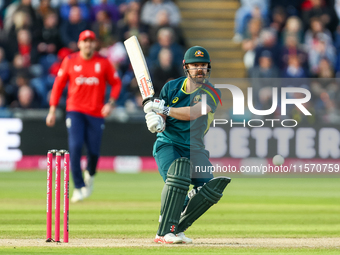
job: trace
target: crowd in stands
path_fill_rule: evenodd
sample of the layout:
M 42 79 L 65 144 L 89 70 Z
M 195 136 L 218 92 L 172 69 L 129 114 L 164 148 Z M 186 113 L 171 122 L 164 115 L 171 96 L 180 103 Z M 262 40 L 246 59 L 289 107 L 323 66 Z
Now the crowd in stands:
M 241 44 L 245 52 L 244 63 L 247 69 L 248 78 L 273 78 L 271 84 L 264 82 L 257 84 L 257 89 L 262 91 L 264 96 L 257 98 L 257 108 L 268 109 L 268 100 L 271 96 L 269 88 L 275 84 L 281 86 L 296 86 L 303 87 L 311 91 L 312 100 L 307 106 L 319 115 L 322 121 L 329 123 L 340 123 L 340 92 L 338 79 L 340 75 L 340 27 L 339 23 L 340 13 L 340 0 L 241 0 L 241 6 L 237 11 L 235 17 L 235 32 L 234 41 Z M 303 118 L 299 111 L 292 111 L 293 115 L 299 119 Z M 304 118 L 308 121 L 315 122 L 315 118 Z M 302 96 L 298 94 L 290 94 L 292 98 Z M 289 80 L 285 79 L 275 80 L 274 78 L 294 78 Z
M 141 104 L 141 97 L 123 43 L 128 38 L 133 35 L 137 36 L 145 53 L 157 96 L 166 81 L 182 75 L 181 63 L 187 45 L 180 27 L 181 17 L 178 7 L 172 0 L 0 0 L 0 118 L 2 109 L 21 108 L 25 109 L 40 108 L 48 108 L 49 96 L 55 78 L 62 61 L 67 55 L 77 50 L 77 43 L 80 32 L 86 29 L 94 30 L 98 40 L 97 49 L 101 55 L 107 57 L 118 72 L 123 84 L 121 96 L 117 102 L 118 106 L 134 109 Z M 263 92 L 255 100 L 257 109 L 268 109 L 270 105 L 271 92 L 269 88 L 275 86 L 298 86 L 306 88 L 312 93 L 312 100 L 308 107 L 322 117 L 320 120 L 331 123 L 340 123 L 340 89 L 336 78 L 340 78 L 340 0 L 240 0 L 241 4 L 235 15 L 235 32 L 234 41 L 241 44 L 244 51 L 244 63 L 247 70 L 247 76 L 253 78 L 293 78 L 295 82 L 276 83 L 280 81 L 259 82 L 252 86 Z M 300 111 L 291 109 L 296 118 L 303 118 Z M 59 105 L 65 106 L 66 90 Z M 308 121 L 317 121 L 313 118 L 305 118 Z M 301 95 L 292 93 L 293 98 Z
M 154 79 L 155 90 L 158 94 L 161 87 L 168 79 L 177 78 L 181 73 L 181 63 L 186 46 L 185 41 L 179 26 L 181 16 L 178 8 L 175 3 L 169 0 L 23 0 L 0 0 L 0 109 L 21 108 L 25 109 L 40 108 L 48 108 L 49 96 L 55 78 L 62 61 L 67 55 L 78 50 L 77 43 L 80 32 L 86 29 L 90 29 L 94 31 L 97 37 L 97 49 L 100 54 L 108 58 L 119 74 L 123 85 L 121 94 L 117 102 L 118 106 L 137 106 L 141 105 L 139 93 L 123 42 L 132 35 L 137 35 L 147 59 L 151 74 Z M 59 105 L 65 108 L 66 89 Z

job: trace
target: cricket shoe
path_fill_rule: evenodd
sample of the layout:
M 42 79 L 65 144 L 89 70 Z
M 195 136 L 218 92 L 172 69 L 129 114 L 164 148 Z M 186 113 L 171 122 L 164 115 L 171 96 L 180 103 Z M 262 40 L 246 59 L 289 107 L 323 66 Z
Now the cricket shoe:
M 169 233 L 163 236 L 158 236 L 157 234 L 154 240 L 154 242 L 158 243 L 171 244 L 178 244 L 182 243 L 182 239 L 181 238 L 176 236 L 176 235 L 172 233 Z
M 72 199 L 71 197 L 71 202 L 74 203 L 81 201 L 84 199 L 83 196 L 83 194 L 82 189 L 79 189 L 75 188 L 73 192 Z
M 85 170 L 84 173 L 84 182 L 86 186 L 86 192 L 83 193 L 84 198 L 88 198 L 92 193 L 93 192 L 94 180 L 94 176 L 91 176 L 89 172 L 90 171 Z
M 184 232 L 181 232 L 176 235 L 176 236 L 181 238 L 182 239 L 182 243 L 189 244 L 193 243 L 192 242 L 192 239 L 189 238 L 185 236 Z
M 81 191 L 83 199 L 84 199 L 88 198 L 91 194 L 91 192 L 88 187 L 85 186 L 81 188 Z

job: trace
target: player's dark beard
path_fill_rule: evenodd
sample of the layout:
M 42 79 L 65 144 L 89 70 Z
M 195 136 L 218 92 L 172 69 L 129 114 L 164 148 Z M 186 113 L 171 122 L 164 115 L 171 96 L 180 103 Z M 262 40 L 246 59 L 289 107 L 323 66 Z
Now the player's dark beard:
M 189 73 L 189 77 L 193 83 L 194 82 L 197 85 L 201 85 L 203 83 L 207 83 L 210 76 L 208 71 L 205 75 L 203 71 L 204 70 L 198 70 L 196 74 L 194 75 L 190 75 Z M 197 77 L 200 75 L 202 75 L 202 77 Z

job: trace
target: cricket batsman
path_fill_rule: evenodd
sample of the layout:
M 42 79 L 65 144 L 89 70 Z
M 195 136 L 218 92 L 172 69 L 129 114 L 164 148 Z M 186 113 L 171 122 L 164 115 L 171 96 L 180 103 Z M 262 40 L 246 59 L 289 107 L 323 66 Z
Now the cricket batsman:
M 59 70 L 53 86 L 50 101 L 50 107 L 46 122 L 47 126 L 51 127 L 55 125 L 56 117 L 55 113 L 59 100 L 66 85 L 68 82 L 68 89 L 66 105 L 66 124 L 68 132 L 68 141 L 70 156 L 72 174 L 75 188 L 70 202 L 77 202 L 89 197 L 93 190 L 94 176 L 96 172 L 96 168 L 100 153 L 101 140 L 104 127 L 104 118 L 109 115 L 120 93 L 121 87 L 121 81 L 117 73 L 108 60 L 100 55 L 95 51 L 96 43 L 96 37 L 93 31 L 86 30 L 80 33 L 78 43 L 79 52 L 72 53 L 64 59 Z M 87 168 L 84 172 L 84 177 L 83 179 L 80 161 L 84 142 L 87 148 Z M 109 102 L 104 105 L 107 81 L 112 87 Z
M 209 152 L 205 149 L 203 138 L 208 130 L 220 99 L 221 92 L 208 82 L 211 70 L 211 66 L 209 54 L 205 48 L 198 46 L 194 46 L 187 50 L 184 56 L 183 65 L 185 76 L 168 82 L 162 88 L 159 99 L 153 99 L 144 106 L 148 129 L 153 133 L 158 132 L 153 152 L 159 171 L 165 183 L 161 197 L 161 213 L 159 221 L 159 227 L 154 242 L 159 243 L 192 243 L 191 239 L 185 236 L 184 231 L 189 227 L 214 204 L 219 201 L 231 178 L 221 177 L 214 178 L 211 172 L 199 174 L 193 172 L 193 166 L 212 166 L 209 160 Z M 207 115 L 202 114 L 202 97 L 206 93 L 206 109 Z M 187 196 L 190 184 L 194 186 Z

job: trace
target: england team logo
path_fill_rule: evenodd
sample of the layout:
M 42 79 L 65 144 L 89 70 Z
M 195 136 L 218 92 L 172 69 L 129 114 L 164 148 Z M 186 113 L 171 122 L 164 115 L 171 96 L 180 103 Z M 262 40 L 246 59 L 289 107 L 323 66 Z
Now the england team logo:
M 95 68 L 94 68 L 96 73 L 99 73 L 101 69 L 101 67 L 100 63 L 96 62 L 98 63 L 95 63 Z
M 74 71 L 76 72 L 80 72 L 82 69 L 82 65 L 74 65 Z

